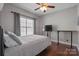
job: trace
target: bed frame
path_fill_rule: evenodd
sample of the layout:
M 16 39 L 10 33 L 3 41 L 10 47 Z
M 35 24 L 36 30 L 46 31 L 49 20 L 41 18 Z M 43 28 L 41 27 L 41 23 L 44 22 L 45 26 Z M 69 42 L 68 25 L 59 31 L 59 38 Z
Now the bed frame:
M 4 43 L 3 34 L 3 30 L 1 26 L 0 27 L 0 56 L 4 56 Z

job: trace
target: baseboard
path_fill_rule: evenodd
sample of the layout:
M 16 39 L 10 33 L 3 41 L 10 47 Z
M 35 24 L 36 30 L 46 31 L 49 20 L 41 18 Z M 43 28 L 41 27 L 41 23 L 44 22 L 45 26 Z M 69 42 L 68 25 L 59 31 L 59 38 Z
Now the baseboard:
M 79 52 L 79 46 L 77 46 L 78 50 Z
M 59 41 L 60 43 L 68 45 L 71 45 L 71 43 L 63 42 L 64 41 Z M 72 44 L 72 45 L 77 47 L 78 49 L 79 52 L 79 46 L 76 44 Z M 50 41 L 57 42 L 56 40 L 52 40 Z

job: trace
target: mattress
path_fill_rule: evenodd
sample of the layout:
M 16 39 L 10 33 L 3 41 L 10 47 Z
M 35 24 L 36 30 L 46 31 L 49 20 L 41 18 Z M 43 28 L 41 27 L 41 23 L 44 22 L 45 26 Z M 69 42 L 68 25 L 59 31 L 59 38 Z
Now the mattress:
M 5 51 L 5 56 L 34 56 L 38 54 L 46 48 L 51 44 L 51 40 L 47 37 L 46 36 L 35 35 L 31 35 L 27 36 L 19 37 L 20 41 L 21 39 L 22 45 L 16 46 L 17 47 L 6 48 Z

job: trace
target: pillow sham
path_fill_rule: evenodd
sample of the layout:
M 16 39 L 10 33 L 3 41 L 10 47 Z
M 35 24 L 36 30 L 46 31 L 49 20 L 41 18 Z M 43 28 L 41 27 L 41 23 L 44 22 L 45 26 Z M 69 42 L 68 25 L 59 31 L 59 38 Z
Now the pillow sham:
M 22 44 L 18 36 L 17 37 L 14 33 L 7 31 L 6 33 L 15 41 L 20 45 Z
M 9 48 L 10 47 L 14 47 L 18 45 L 16 42 L 17 41 L 15 41 L 6 34 L 4 34 L 4 42 L 5 46 Z

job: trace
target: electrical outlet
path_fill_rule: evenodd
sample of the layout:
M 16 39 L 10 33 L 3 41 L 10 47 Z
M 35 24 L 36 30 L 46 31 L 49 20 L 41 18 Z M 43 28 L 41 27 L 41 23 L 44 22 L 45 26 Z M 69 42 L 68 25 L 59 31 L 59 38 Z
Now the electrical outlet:
M 69 40 L 66 40 L 67 43 Z

